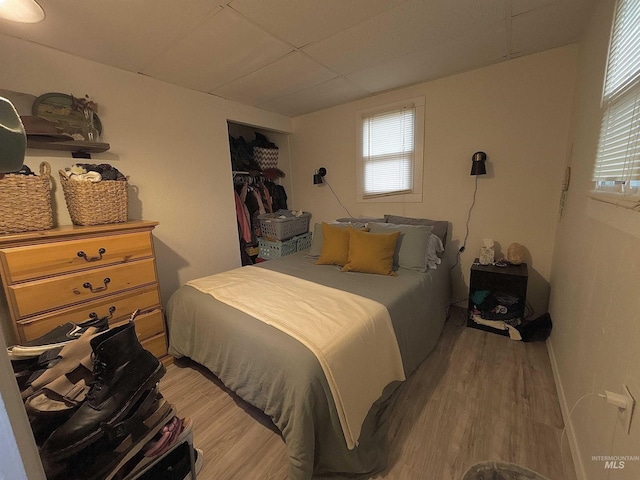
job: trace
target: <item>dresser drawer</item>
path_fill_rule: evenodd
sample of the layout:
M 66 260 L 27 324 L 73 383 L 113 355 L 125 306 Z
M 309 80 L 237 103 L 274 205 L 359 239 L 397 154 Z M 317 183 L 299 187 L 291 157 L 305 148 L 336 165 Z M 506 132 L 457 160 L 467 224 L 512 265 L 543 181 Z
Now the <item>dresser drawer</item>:
M 155 336 L 160 334 L 164 334 L 165 330 L 164 316 L 162 310 L 159 308 L 147 313 L 138 315 L 134 320 L 136 333 L 139 340 L 142 342 Z M 125 321 L 120 321 L 110 324 L 110 328 L 113 328 L 117 326 L 122 325 L 129 320 L 123 320 Z
M 151 234 L 147 232 L 139 232 L 126 234 L 74 240 L 5 248 L 0 250 L 0 258 L 8 275 L 7 283 L 11 284 L 32 279 L 68 273 L 111 264 L 123 263 L 153 256 Z
M 49 332 L 57 326 L 68 322 L 81 323 L 89 318 L 90 313 L 94 313 L 101 317 L 109 315 L 110 308 L 114 307 L 111 323 L 119 322 L 123 319 L 128 318 L 137 308 L 144 312 L 160 307 L 160 299 L 157 285 L 152 285 L 95 301 L 57 310 L 53 313 L 41 315 L 18 321 L 18 335 L 21 342 L 29 341 L 39 337 Z
M 89 270 L 61 276 L 8 286 L 8 291 L 15 309 L 15 317 L 24 317 L 70 305 L 97 299 L 136 287 L 156 283 L 155 261 L 151 258 L 145 260 Z
M 161 358 L 167 355 L 167 344 L 166 337 L 164 334 L 160 334 L 141 342 L 144 349 L 148 350 L 151 353 L 158 358 Z

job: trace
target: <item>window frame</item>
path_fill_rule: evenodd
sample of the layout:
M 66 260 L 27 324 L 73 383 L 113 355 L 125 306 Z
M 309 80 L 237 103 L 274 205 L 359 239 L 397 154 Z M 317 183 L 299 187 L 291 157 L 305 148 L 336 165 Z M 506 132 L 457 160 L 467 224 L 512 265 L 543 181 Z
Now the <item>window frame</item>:
M 422 202 L 423 171 L 424 165 L 424 141 L 425 109 L 425 97 L 414 97 L 414 98 L 357 111 L 355 115 L 357 146 L 356 157 L 356 201 L 362 203 L 368 202 L 375 203 L 389 203 Z M 414 128 L 413 185 L 408 193 L 392 193 L 369 196 L 364 196 L 364 169 L 363 146 L 363 117 L 391 111 L 410 106 L 415 107 Z
M 602 169 L 601 156 L 603 141 L 612 142 L 611 131 L 607 132 L 608 120 L 613 114 L 621 111 L 619 106 L 632 99 L 635 103 L 635 110 L 640 109 L 640 76 L 635 69 L 620 82 L 620 74 L 616 71 L 617 86 L 608 91 L 610 76 L 612 72 L 611 68 L 614 51 L 614 42 L 617 38 L 616 33 L 617 23 L 619 19 L 619 10 L 622 3 L 629 0 L 619 0 L 616 2 L 611 29 L 606 64 L 601 96 L 601 122 L 596 153 L 594 161 L 592 176 L 592 189 L 589 195 L 595 200 L 627 208 L 637 209 L 640 201 L 640 180 L 632 177 L 630 173 L 623 173 L 622 179 L 598 179 L 598 170 Z M 640 141 L 637 137 L 640 114 L 632 111 L 630 120 L 622 125 L 629 128 L 629 138 L 624 145 L 628 147 L 640 147 Z M 637 154 L 625 157 L 624 170 L 631 171 L 629 167 L 640 163 L 640 155 Z M 619 51 L 615 52 L 620 55 Z

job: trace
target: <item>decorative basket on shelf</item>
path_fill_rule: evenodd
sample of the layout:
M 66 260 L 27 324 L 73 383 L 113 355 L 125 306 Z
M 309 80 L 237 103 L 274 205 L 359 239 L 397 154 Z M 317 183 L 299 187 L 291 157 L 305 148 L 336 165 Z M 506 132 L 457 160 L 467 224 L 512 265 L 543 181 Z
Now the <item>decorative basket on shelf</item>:
M 46 162 L 41 162 L 40 167 L 40 175 L 7 174 L 0 181 L 0 234 L 52 229 L 53 225 L 53 214 L 51 194 L 51 166 Z
M 260 168 L 264 170 L 272 168 L 276 168 L 278 164 L 278 160 L 279 148 L 267 148 L 255 146 L 253 148 L 254 160 L 259 164 Z
M 128 218 L 128 182 L 124 180 L 106 180 L 95 182 L 70 180 L 61 169 L 59 173 L 66 203 L 73 225 L 95 225 L 126 222 Z

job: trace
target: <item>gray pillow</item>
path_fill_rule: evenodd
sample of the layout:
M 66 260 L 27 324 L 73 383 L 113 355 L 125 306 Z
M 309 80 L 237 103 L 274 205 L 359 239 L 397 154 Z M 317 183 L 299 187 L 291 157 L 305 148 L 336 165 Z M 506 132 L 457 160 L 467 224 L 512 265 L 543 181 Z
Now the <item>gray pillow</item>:
M 394 267 L 422 272 L 426 272 L 428 268 L 428 248 L 429 240 L 434 226 L 416 225 L 408 225 L 385 223 L 369 223 L 370 233 L 392 233 L 398 231 L 400 232 L 400 236 L 396 245 L 396 250 L 394 256 Z
M 427 219 L 407 217 L 385 214 L 384 217 L 386 223 L 410 225 L 420 225 L 433 226 L 433 234 L 437 235 L 442 240 L 442 244 L 446 247 L 446 240 L 448 228 L 448 221 L 439 221 Z
M 336 220 L 336 222 L 345 223 L 361 223 L 366 224 L 371 222 L 375 222 L 384 223 L 385 219 L 384 218 L 364 217 L 343 217 L 345 218 L 340 218 Z

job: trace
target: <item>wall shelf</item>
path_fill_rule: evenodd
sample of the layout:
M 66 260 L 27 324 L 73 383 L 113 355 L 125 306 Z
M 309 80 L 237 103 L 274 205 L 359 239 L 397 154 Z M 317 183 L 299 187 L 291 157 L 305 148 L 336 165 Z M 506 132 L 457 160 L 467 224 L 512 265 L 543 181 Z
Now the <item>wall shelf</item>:
M 33 140 L 28 138 L 27 143 L 28 148 L 53 150 L 62 151 L 68 151 L 74 153 L 88 154 L 95 153 L 101 153 L 109 150 L 110 146 L 108 143 L 81 141 L 77 140 L 65 141 L 41 141 Z

